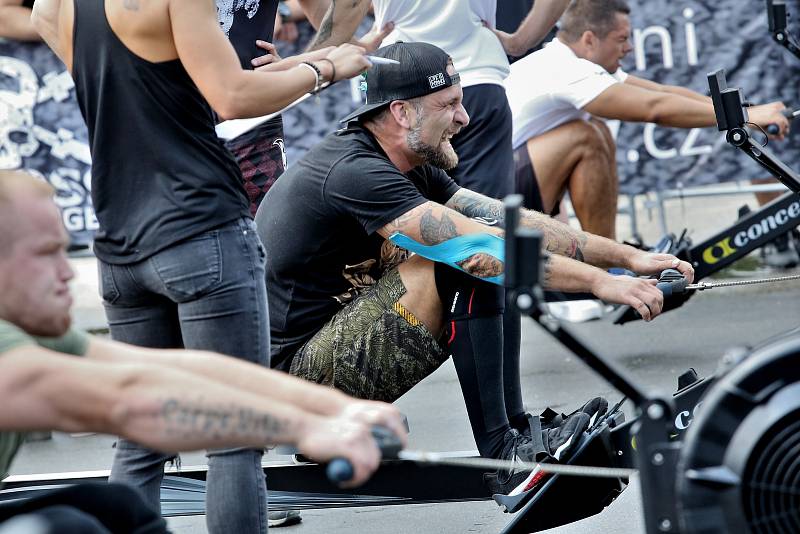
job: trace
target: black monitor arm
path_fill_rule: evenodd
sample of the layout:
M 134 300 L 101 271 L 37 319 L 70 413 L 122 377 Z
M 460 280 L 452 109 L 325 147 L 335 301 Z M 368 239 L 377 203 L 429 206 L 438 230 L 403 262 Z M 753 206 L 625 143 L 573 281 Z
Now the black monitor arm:
M 724 69 L 719 69 L 708 74 L 708 81 L 712 100 L 716 116 L 718 131 L 727 131 L 726 138 L 727 142 L 745 153 L 795 193 L 800 193 L 800 176 L 780 160 L 767 148 L 754 141 L 745 127 L 748 120 L 746 110 L 743 106 L 742 90 L 738 88 L 728 88 Z
M 766 0 L 768 18 L 769 30 L 772 34 L 775 41 L 784 47 L 800 60 L 800 46 L 791 35 L 787 32 L 787 13 L 785 0 Z

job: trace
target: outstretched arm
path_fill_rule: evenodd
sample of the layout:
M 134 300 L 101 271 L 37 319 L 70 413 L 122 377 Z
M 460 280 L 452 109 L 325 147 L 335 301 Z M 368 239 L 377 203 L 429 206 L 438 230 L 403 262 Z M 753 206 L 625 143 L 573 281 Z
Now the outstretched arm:
M 684 128 L 707 127 L 716 125 L 716 116 L 710 99 L 686 89 L 667 86 L 662 90 L 658 84 L 635 78 L 629 82 L 627 78 L 625 83 L 617 83 L 609 87 L 589 103 L 585 105 L 583 109 L 594 115 L 604 118 L 635 122 L 650 122 L 664 126 Z M 789 127 L 788 120 L 780 113 L 785 107 L 780 101 L 774 103 L 751 107 L 748 111 L 752 122 L 764 128 L 771 124 L 777 124 L 781 131 L 780 138 L 788 132 Z
M 379 230 L 380 235 L 388 238 L 398 232 L 420 246 L 415 252 L 431 260 L 446 263 L 478 278 L 495 282 L 504 271 L 502 252 L 496 253 L 492 246 L 491 239 L 503 239 L 505 234 L 501 228 L 480 223 L 471 217 L 481 217 L 503 223 L 502 203 L 461 188 L 445 206 L 429 201 L 407 212 Z M 549 250 L 556 253 L 546 262 L 544 285 L 549 288 L 570 292 L 590 292 L 607 301 L 635 305 L 647 320 L 659 313 L 663 297 L 651 281 L 627 277 L 615 277 L 598 268 L 562 255 L 569 250 L 574 255 L 587 248 L 593 255 L 597 246 L 591 237 L 586 239 L 586 245 L 582 245 L 574 230 L 565 225 L 563 229 L 552 225 L 534 212 L 526 210 L 523 215 L 523 224 L 546 231 L 545 242 Z M 680 262 L 672 256 L 664 255 L 664 258 L 646 258 L 617 265 L 641 267 L 636 272 L 659 272 Z M 428 248 L 447 243 L 454 244 L 455 240 L 477 247 L 475 251 L 454 247 L 455 252 Z M 629 249 L 639 256 L 641 251 L 608 241 L 619 249 Z M 482 236 L 491 236 L 489 245 L 484 246 Z M 681 264 L 681 268 L 691 272 L 691 266 Z
M 577 230 L 546 215 L 532 210 L 523 209 L 521 213 L 520 224 L 541 231 L 543 236 L 545 249 L 551 253 L 565 256 L 600 267 L 624 267 L 640 274 L 656 274 L 668 268 L 677 268 L 691 281 L 694 275 L 693 268 L 687 262 L 679 261 L 673 255 L 648 253 L 603 237 Z M 500 225 L 505 225 L 503 204 L 499 201 L 461 187 L 445 205 L 468 217 L 483 217 L 497 220 Z
M 223 383 L 238 390 L 257 395 L 262 398 L 288 404 L 317 415 L 335 417 L 348 414 L 369 425 L 383 425 L 393 430 L 398 435 L 405 433 L 399 411 L 389 404 L 355 399 L 333 388 L 323 388 L 304 380 L 248 362 L 205 351 L 173 350 L 157 350 L 138 347 L 92 336 L 86 357 L 100 361 L 123 364 L 134 364 L 139 363 L 166 366 Z
M 120 435 L 158 450 L 174 451 L 243 446 L 257 448 L 276 443 L 296 444 L 304 453 L 321 460 L 342 456 L 350 459 L 356 470 L 356 483 L 363 482 L 377 466 L 380 456 L 367 425 L 344 417 L 323 417 L 274 399 L 266 400 L 260 396 L 211 379 L 168 366 L 151 364 L 119 364 L 63 355 L 32 345 L 6 351 L 0 359 L 0 392 L 3 402 L 0 412 L 0 429 L 15 430 L 55 429 L 66 431 L 95 431 Z
M 679 86 L 661 84 L 653 81 L 631 75 L 626 78 L 624 83 L 629 84 L 649 90 L 653 91 L 657 91 L 675 94 L 700 102 L 707 104 L 712 104 L 711 98 L 687 88 Z

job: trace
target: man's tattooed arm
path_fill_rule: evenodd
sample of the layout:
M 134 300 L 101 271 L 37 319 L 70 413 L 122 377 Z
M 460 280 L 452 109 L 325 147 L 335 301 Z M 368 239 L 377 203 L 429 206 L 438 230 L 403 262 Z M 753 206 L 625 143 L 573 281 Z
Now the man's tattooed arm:
M 584 251 L 588 238 L 586 233 L 576 230 L 550 217 L 532 210 L 525 209 L 521 214 L 521 224 L 540 231 L 543 233 L 545 249 L 551 253 L 560 254 L 584 262 Z M 452 196 L 446 205 L 464 215 L 471 218 L 480 218 L 496 220 L 500 226 L 505 226 L 504 208 L 501 201 L 487 197 L 478 193 L 462 188 Z
M 301 0 L 301 4 L 305 13 L 314 26 L 318 28 L 318 32 L 307 48 L 308 52 L 329 46 L 335 46 L 352 41 L 354 34 L 365 15 L 371 2 L 367 0 L 330 0 L 326 11 L 321 20 L 317 19 L 319 13 L 324 7 L 326 0 Z
M 467 218 L 453 210 L 433 202 L 428 202 L 405 213 L 381 229 L 381 235 L 388 237 L 394 233 L 399 232 L 426 246 L 433 246 L 463 235 L 485 233 L 502 236 L 503 232 L 499 228 L 485 225 Z M 469 274 L 478 278 L 491 278 L 502 274 L 504 269 L 502 261 L 489 254 L 477 253 L 457 263 L 460 268 Z
M 481 218 L 495 220 L 500 227 L 505 227 L 505 214 L 502 202 L 485 196 L 465 188 L 461 188 L 455 193 L 445 205 L 469 218 Z
M 286 436 L 289 425 L 287 420 L 246 407 L 230 404 L 226 405 L 205 401 L 202 396 L 193 401 L 184 399 L 170 398 L 163 401 L 160 410 L 155 417 L 162 420 L 166 434 L 179 440 L 205 440 L 254 441 L 266 444 L 282 441 Z

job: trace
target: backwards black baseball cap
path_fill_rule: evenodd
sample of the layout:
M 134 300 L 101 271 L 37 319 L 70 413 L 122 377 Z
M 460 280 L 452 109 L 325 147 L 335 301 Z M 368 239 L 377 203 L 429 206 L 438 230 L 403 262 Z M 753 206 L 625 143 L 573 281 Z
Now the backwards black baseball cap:
M 339 122 L 348 122 L 356 119 L 364 114 L 378 109 L 396 100 L 407 100 L 433 93 L 459 83 L 460 79 L 458 74 L 449 75 L 446 68 L 453 63 L 448 54 L 436 46 L 428 43 L 418 42 L 407 43 L 398 42 L 376 50 L 373 56 L 396 60 L 400 64 L 375 64 L 363 75 L 366 79 L 366 103 Z

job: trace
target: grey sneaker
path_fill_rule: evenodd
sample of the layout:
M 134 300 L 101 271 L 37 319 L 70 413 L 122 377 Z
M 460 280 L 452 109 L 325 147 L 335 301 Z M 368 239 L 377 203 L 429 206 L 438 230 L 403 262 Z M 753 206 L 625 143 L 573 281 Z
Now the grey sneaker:
M 767 266 L 778 269 L 786 269 L 794 267 L 800 264 L 800 256 L 793 243 L 794 240 L 790 232 L 764 245 L 761 250 L 761 255 L 764 262 Z
M 289 510 L 287 511 L 276 511 L 268 513 L 268 527 L 270 528 L 292 526 L 300 523 L 303 520 L 298 511 Z

